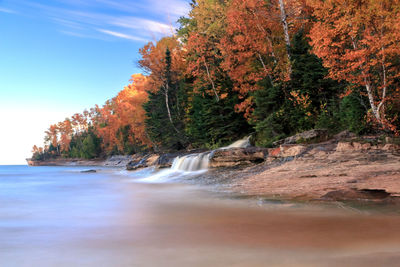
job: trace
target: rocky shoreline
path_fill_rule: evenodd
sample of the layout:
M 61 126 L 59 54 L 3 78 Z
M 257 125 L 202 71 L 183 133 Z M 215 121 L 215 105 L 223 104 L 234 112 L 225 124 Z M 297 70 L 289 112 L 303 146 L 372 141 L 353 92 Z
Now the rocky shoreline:
M 323 130 L 313 130 L 279 141 L 277 147 L 268 149 L 255 147 L 229 148 L 224 148 L 211 151 L 189 151 L 159 155 L 155 154 L 126 156 L 114 156 L 105 160 L 80 160 L 60 159 L 39 162 L 31 161 L 29 165 L 36 166 L 104 166 L 125 167 L 132 171 L 152 166 L 159 168 L 166 168 L 171 167 L 173 161 L 177 156 L 194 155 L 198 153 L 209 153 L 209 171 L 186 182 L 219 186 L 222 190 L 245 195 L 292 200 L 310 201 L 314 200 L 325 201 L 351 201 L 400 202 L 400 145 L 389 139 L 383 140 L 376 136 L 356 137 L 350 133 L 344 132 L 329 139 Z M 303 144 L 297 144 L 300 140 Z

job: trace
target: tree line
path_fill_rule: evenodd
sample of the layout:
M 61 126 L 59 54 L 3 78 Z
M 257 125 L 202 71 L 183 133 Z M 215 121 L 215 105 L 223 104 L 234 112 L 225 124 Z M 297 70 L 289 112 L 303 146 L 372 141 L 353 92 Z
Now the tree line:
M 167 151 L 194 148 L 213 148 L 225 145 L 251 133 L 257 146 L 270 146 L 275 141 L 292 134 L 315 128 L 325 128 L 333 132 L 347 129 L 358 134 L 383 131 L 389 134 L 399 135 L 400 93 L 400 0 L 245 0 L 192 0 L 189 16 L 178 19 L 179 27 L 176 32 L 155 42 L 150 42 L 139 50 L 141 57 L 138 63 L 143 73 L 132 75 L 131 82 L 115 97 L 104 104 L 74 115 L 57 124 L 51 125 L 46 133 L 44 148 L 34 147 L 33 152 L 36 159 L 58 156 L 81 158 L 92 158 L 106 155 L 139 153 L 147 151 Z

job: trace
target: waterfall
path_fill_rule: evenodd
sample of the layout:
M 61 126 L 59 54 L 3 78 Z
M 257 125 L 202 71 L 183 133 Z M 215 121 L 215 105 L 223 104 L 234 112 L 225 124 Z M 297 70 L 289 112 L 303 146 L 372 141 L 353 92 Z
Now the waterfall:
M 209 152 L 205 152 L 205 153 L 196 154 L 192 154 L 179 157 L 176 157 L 173 162 L 171 169 L 173 170 L 180 171 L 188 171 L 186 172 L 193 171 L 206 170 L 208 169 L 209 159 Z
M 250 136 L 249 136 L 247 137 L 246 137 L 242 139 L 238 140 L 226 147 L 223 148 L 243 148 L 251 146 L 250 141 Z
M 210 155 L 213 151 L 207 152 L 196 154 L 191 154 L 183 156 L 179 156 L 174 159 L 170 170 L 179 171 L 184 171 L 188 172 L 204 170 L 208 169 Z M 241 148 L 250 147 L 250 136 L 249 136 L 237 141 L 226 147 L 221 148 L 219 149 Z

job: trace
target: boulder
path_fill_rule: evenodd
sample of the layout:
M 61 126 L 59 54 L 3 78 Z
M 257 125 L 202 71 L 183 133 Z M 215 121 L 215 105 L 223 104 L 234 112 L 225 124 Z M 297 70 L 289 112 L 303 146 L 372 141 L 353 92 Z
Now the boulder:
M 273 143 L 273 145 L 277 146 L 283 144 L 292 144 L 305 143 L 309 143 L 317 141 L 324 141 L 328 140 L 329 134 L 328 135 L 328 130 L 324 129 L 313 129 L 315 130 L 306 131 L 284 139 L 279 140 Z
M 96 173 L 97 171 L 93 169 L 88 169 L 90 170 L 82 170 L 81 173 Z
M 156 163 L 156 167 L 159 168 L 168 168 L 172 166 L 173 160 L 177 157 L 182 155 L 182 153 L 168 153 L 160 155 Z
M 127 162 L 126 169 L 129 170 L 135 170 L 152 166 L 156 164 L 158 159 L 159 159 L 159 155 L 153 154 L 149 154 L 151 155 L 146 155 L 143 157 L 142 158 L 136 157 L 128 163 Z
M 355 136 L 357 135 L 347 130 L 346 130 L 344 131 L 343 131 L 335 135 L 334 136 L 333 138 L 337 140 L 350 139 L 357 137 Z
M 345 152 L 354 151 L 354 148 L 351 142 L 340 142 L 337 144 L 336 151 L 339 152 Z
M 254 147 L 249 147 L 245 148 L 239 148 L 221 149 L 213 151 L 210 155 L 210 160 L 209 167 L 215 168 L 220 167 L 232 167 L 242 165 L 264 162 L 267 154 L 268 154 L 267 149 Z

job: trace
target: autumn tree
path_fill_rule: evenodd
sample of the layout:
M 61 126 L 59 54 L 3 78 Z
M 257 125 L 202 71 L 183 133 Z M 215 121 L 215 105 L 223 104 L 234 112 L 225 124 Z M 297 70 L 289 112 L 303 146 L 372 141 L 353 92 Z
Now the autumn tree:
M 156 144 L 155 149 L 159 147 L 166 149 L 181 149 L 187 145 L 186 137 L 184 134 L 184 111 L 183 107 L 185 103 L 185 94 L 181 80 L 173 77 L 175 76 L 172 72 L 172 59 L 170 51 L 168 47 L 165 52 L 165 69 L 163 70 L 163 74 L 156 74 L 152 71 L 152 75 L 159 75 L 165 77 L 165 84 L 160 86 L 160 90 L 149 90 L 148 101 L 143 106 L 146 113 L 146 118 L 145 123 L 146 127 L 146 131 L 154 144 Z
M 235 106 L 241 102 L 238 98 L 238 93 L 233 90 L 233 83 L 228 73 L 222 66 L 224 59 L 221 49 L 221 41 L 226 34 L 227 23 L 226 12 L 230 1 L 208 0 L 201 0 L 192 5 L 188 18 L 180 18 L 181 26 L 178 32 L 178 36 L 184 41 L 184 54 L 187 65 L 185 74 L 188 82 L 188 104 L 186 108 L 186 115 L 185 126 L 186 132 L 190 138 L 193 145 L 197 147 L 216 147 L 224 145 L 244 136 L 249 130 L 249 125 L 243 117 L 243 113 L 235 113 Z
M 227 71 L 234 82 L 236 91 L 237 89 L 245 100 L 238 107 L 239 110 L 246 110 L 247 115 L 251 114 L 253 99 L 249 93 L 260 89 L 260 82 L 264 79 L 268 79 L 270 83 L 280 82 L 289 80 L 292 72 L 290 50 L 290 44 L 291 36 L 295 34 L 301 27 L 305 28 L 307 24 L 306 16 L 307 10 L 303 2 L 294 0 L 288 1 L 275 1 L 253 0 L 245 1 L 233 0 L 230 5 L 227 11 L 227 19 L 228 23 L 227 34 L 221 42 L 224 59 L 223 67 Z
M 168 117 L 169 122 L 174 130 L 178 135 L 183 136 L 182 131 L 175 124 L 180 122 L 175 122 L 173 118 L 174 117 L 173 110 L 170 106 L 171 96 L 174 97 L 179 88 L 179 81 L 184 71 L 184 64 L 181 46 L 176 37 L 164 37 L 154 45 L 151 41 L 138 51 L 141 54 L 142 58 L 139 62 L 140 67 L 148 74 L 148 90 L 153 93 L 161 91 L 164 96 L 164 101 L 166 110 L 165 111 Z
M 387 105 L 393 102 L 396 93 L 399 89 L 398 79 L 400 74 L 399 56 L 400 52 L 400 30 L 399 26 L 400 8 L 400 2 L 396 0 L 384 0 L 380 1 L 370 0 L 363 1 L 359 0 L 331 0 L 323 1 L 309 0 L 308 2 L 314 9 L 314 16 L 316 20 L 310 33 L 315 53 L 324 60 L 324 64 L 330 71 L 330 77 L 339 80 L 344 80 L 354 85 L 352 88 L 362 86 L 369 101 L 370 111 L 373 117 L 382 127 L 394 130 L 393 123 L 396 118 L 395 116 L 387 117 Z

